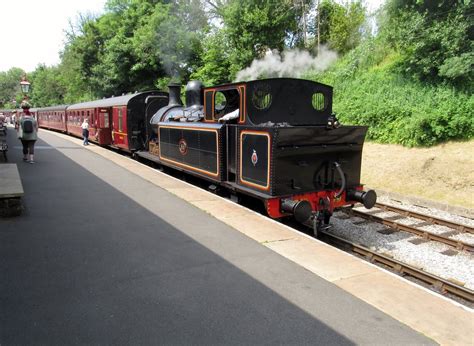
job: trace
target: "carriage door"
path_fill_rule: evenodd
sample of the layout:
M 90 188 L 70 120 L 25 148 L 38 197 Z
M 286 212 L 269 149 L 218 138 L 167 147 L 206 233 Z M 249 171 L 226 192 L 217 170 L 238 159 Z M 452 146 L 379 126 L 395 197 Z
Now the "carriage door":
M 103 145 L 107 145 L 112 143 L 111 128 L 111 108 L 99 108 L 98 117 L 98 138 L 99 144 Z
M 112 143 L 116 146 L 129 149 L 128 148 L 127 128 L 126 121 L 126 107 L 122 106 L 112 107 L 111 117 L 112 121 L 111 122 L 111 127 Z

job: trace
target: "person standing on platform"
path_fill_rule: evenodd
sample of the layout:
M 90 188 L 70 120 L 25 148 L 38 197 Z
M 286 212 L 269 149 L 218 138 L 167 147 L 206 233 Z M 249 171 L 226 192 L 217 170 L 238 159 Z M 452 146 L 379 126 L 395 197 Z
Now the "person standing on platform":
M 25 101 L 21 106 L 23 110 L 23 114 L 19 121 L 18 136 L 22 143 L 23 149 L 23 161 L 27 161 L 32 164 L 34 163 L 34 146 L 37 139 L 38 125 L 37 121 L 29 111 L 30 107 L 29 103 Z M 27 159 L 29 154 L 29 160 Z
M 88 139 L 89 135 L 89 127 L 88 118 L 84 118 L 83 122 L 81 126 L 83 131 L 83 145 L 89 145 Z
M 13 124 L 16 131 L 18 131 L 18 125 L 16 111 L 17 110 L 13 110 L 12 113 L 11 119 L 11 123 Z

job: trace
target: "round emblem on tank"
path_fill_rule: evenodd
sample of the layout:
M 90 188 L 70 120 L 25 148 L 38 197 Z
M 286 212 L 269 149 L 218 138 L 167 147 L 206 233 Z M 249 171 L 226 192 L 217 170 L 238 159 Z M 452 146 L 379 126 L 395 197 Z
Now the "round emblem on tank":
M 254 166 L 256 166 L 256 165 L 258 161 L 258 157 L 256 151 L 257 150 L 253 150 L 253 152 L 251 156 L 251 161 Z
M 186 140 L 182 138 L 179 142 L 178 145 L 179 152 L 183 155 L 186 155 L 188 150 L 188 146 Z

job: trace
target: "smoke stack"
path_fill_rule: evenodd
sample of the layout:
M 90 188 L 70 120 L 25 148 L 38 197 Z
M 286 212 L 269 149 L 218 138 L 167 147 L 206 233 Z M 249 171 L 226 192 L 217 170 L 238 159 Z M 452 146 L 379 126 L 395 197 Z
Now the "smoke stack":
M 193 80 L 188 82 L 185 92 L 186 96 L 186 107 L 189 108 L 191 107 L 196 108 L 202 107 L 203 103 L 203 90 L 204 86 L 201 82 L 196 80 Z
M 168 106 L 172 106 L 177 105 L 182 106 L 183 104 L 181 100 L 180 95 L 181 85 L 178 83 L 171 83 L 168 85 L 169 91 L 169 101 Z

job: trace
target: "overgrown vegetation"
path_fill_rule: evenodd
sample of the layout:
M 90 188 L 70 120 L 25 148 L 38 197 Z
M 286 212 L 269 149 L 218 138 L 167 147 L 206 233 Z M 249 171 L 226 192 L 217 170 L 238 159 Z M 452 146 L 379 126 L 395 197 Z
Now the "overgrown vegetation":
M 350 52 L 328 71 L 322 74 L 310 74 L 305 77 L 324 82 L 334 87 L 334 110 L 344 124 L 369 125 L 369 139 L 384 143 L 395 143 L 407 146 L 428 146 L 451 140 L 465 140 L 474 138 L 474 97 L 465 84 L 461 89 L 447 82 L 430 83 L 424 82 L 407 74 L 399 73 L 399 67 L 402 59 L 399 53 L 389 49 L 381 42 L 375 39 L 366 41 L 356 49 Z
M 396 143 L 408 146 L 428 146 L 450 140 L 466 140 L 474 138 L 474 98 L 473 94 L 474 70 L 474 26 L 472 18 L 474 11 L 471 1 L 425 1 L 393 0 L 388 2 L 379 14 L 379 31 L 377 36 L 368 38 L 345 55 L 328 71 L 322 74 L 308 74 L 309 78 L 323 81 L 333 86 L 335 91 L 334 108 L 343 122 L 370 126 L 368 138 L 383 143 Z
M 432 145 L 443 141 L 472 139 L 474 135 L 473 65 L 474 59 L 473 0 L 388 0 L 378 14 L 376 22 L 370 20 L 362 0 L 341 3 L 330 0 L 108 0 L 105 13 L 97 18 L 80 16 L 76 24 L 68 30 L 68 37 L 58 66 L 39 66 L 27 75 L 32 84 L 31 99 L 35 106 L 71 103 L 146 89 L 164 88 L 171 79 L 185 82 L 192 78 L 201 79 L 207 86 L 234 81 L 237 73 L 272 50 L 283 51 L 294 49 L 309 51 L 314 57 L 324 46 L 338 53 L 340 59 L 326 72 L 306 71 L 305 77 L 332 85 L 335 92 L 334 109 L 344 123 L 369 125 L 371 140 L 387 143 L 398 143 L 408 146 Z M 21 99 L 18 83 L 23 70 L 15 68 L 5 72 L 0 72 L 0 107 L 11 107 Z

